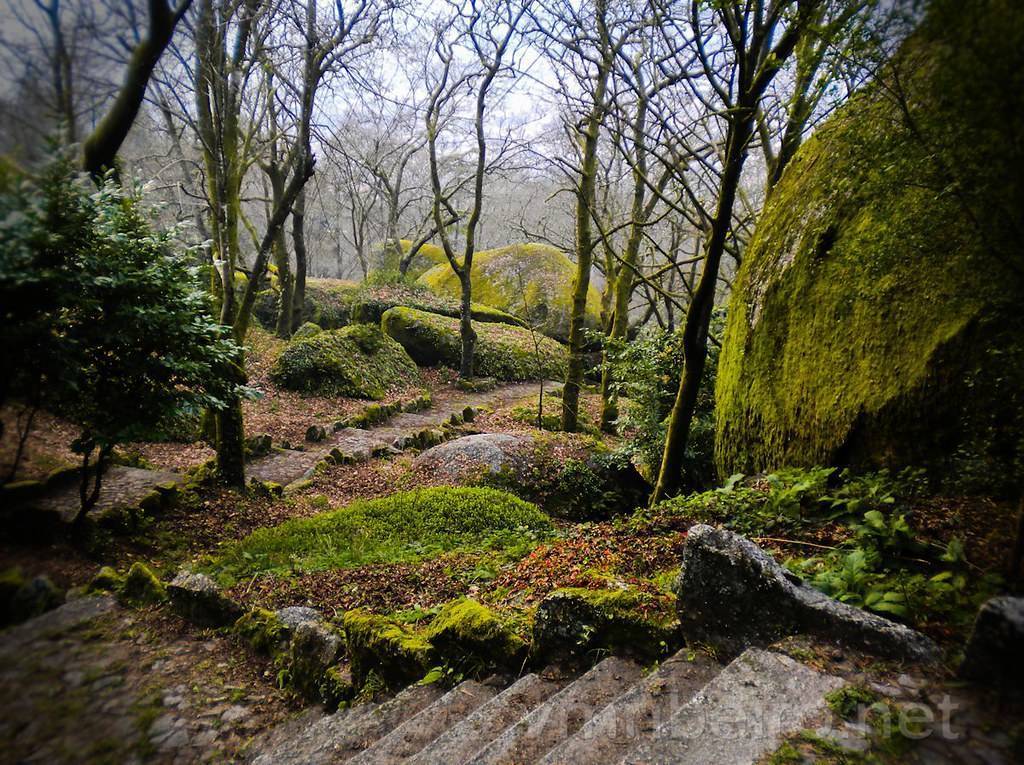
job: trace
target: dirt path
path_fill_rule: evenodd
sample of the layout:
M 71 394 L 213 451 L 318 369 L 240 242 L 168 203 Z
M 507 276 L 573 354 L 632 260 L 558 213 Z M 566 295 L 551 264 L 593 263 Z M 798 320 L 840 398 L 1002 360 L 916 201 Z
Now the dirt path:
M 317 462 L 336 449 L 361 461 L 367 460 L 378 451 L 393 446 L 400 448 L 401 439 L 411 437 L 424 429 L 437 428 L 449 420 L 453 414 L 461 414 L 468 406 L 477 409 L 484 407 L 495 408 L 527 397 L 536 392 L 538 387 L 536 382 L 499 387 L 490 392 L 469 393 L 447 388 L 435 392 L 431 408 L 418 412 L 397 414 L 382 425 L 369 429 L 346 428 L 329 434 L 327 440 L 301 451 L 281 449 L 248 465 L 248 475 L 263 481 L 270 481 L 285 486 L 306 476 Z
M 485 393 L 468 393 L 449 387 L 435 391 L 431 408 L 419 412 L 397 414 L 381 425 L 370 429 L 346 428 L 329 434 L 325 441 L 315 444 L 308 444 L 306 449 L 276 449 L 273 453 L 252 462 L 246 468 L 249 477 L 286 486 L 309 475 L 316 463 L 336 449 L 362 462 L 424 429 L 437 428 L 449 420 L 453 414 L 460 414 L 468 407 L 497 407 L 529 396 L 537 390 L 536 382 L 503 386 Z M 92 517 L 140 506 L 154 491 L 165 491 L 185 481 L 182 473 L 115 466 L 105 475 L 101 493 Z M 77 481 L 70 481 L 26 503 L 26 509 L 55 517 L 62 523 L 70 523 L 79 508 Z
M 160 612 L 124 610 L 108 597 L 91 597 L 75 601 L 0 634 L 0 761 L 24 763 L 183 763 L 236 761 L 255 734 L 285 718 L 292 710 L 283 694 L 275 688 L 272 668 L 232 641 L 219 639 L 211 632 L 198 630 Z

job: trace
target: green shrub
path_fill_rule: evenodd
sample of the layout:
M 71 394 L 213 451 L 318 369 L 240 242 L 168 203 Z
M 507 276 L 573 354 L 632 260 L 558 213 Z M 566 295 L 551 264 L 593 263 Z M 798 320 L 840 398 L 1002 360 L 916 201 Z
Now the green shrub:
M 667 419 L 674 401 L 683 364 L 681 331 L 650 330 L 635 339 L 624 339 L 614 343 L 607 342 L 607 362 L 611 367 L 615 391 L 627 400 L 621 409 L 619 423 L 621 429 L 632 430 L 634 434 L 626 448 L 636 459 L 647 477 L 653 479 L 660 465 L 665 437 Z M 715 407 L 714 392 L 719 350 L 717 345 L 710 343 L 683 465 L 683 486 L 694 491 L 713 486 L 718 477 L 714 462 Z M 711 335 L 719 339 L 724 327 L 725 311 L 718 308 L 712 317 Z
M 503 324 L 487 323 L 475 323 L 474 328 L 478 336 L 475 355 L 475 370 L 478 375 L 494 377 L 503 380 L 521 380 L 538 379 L 542 377 L 560 379 L 566 374 L 567 349 L 556 341 L 539 336 L 539 355 L 535 350 L 534 339 L 528 330 Z M 458 320 L 407 308 L 392 308 L 383 315 L 381 323 L 384 331 L 402 345 L 417 363 L 429 366 L 441 364 L 457 368 L 461 357 L 461 343 Z
M 397 383 L 418 379 L 418 368 L 401 346 L 377 328 L 369 325 L 353 325 L 337 330 L 325 331 L 292 341 L 278 358 L 272 371 L 272 379 L 284 388 L 309 393 L 376 399 L 382 399 L 389 389 Z
M 309 518 L 290 520 L 276 527 L 261 529 L 231 546 L 208 566 L 211 571 L 230 577 L 248 576 L 261 571 L 283 572 L 343 568 L 373 562 L 419 560 L 441 552 L 470 546 L 485 547 L 513 552 L 525 552 L 524 546 L 548 535 L 552 531 L 551 520 L 534 505 L 497 489 L 438 487 L 398 493 L 374 500 L 356 502 L 346 507 Z

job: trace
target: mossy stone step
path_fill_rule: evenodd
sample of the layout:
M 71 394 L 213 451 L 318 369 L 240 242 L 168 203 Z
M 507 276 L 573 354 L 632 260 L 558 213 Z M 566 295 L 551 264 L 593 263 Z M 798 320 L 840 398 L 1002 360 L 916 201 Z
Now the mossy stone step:
M 730 664 L 676 713 L 654 731 L 650 739 L 634 749 L 621 761 L 622 765 L 654 765 L 658 763 L 677 765 L 752 765 L 779 746 L 786 734 L 802 729 L 827 710 L 824 695 L 844 685 L 839 678 L 825 674 L 781 654 L 759 649 L 748 649 Z
M 342 710 L 318 720 L 304 729 L 297 735 L 273 736 L 266 747 L 252 761 L 253 765 L 326 765 L 349 760 L 410 718 L 435 702 L 444 692 L 435 686 L 411 686 L 393 698 L 379 705 L 366 704 Z
M 440 763 L 463 763 L 562 688 L 562 683 L 528 673 L 474 712 L 440 735 L 418 753 L 407 760 L 407 765 L 436 765 Z
M 642 669 L 634 662 L 611 656 L 601 662 L 581 677 L 537 707 L 479 752 L 470 762 L 474 765 L 507 765 L 536 762 L 549 751 L 574 734 L 592 717 L 616 698 L 640 678 Z
M 415 754 L 436 738 L 497 695 L 499 689 L 492 685 L 470 680 L 462 683 L 447 693 L 431 705 L 406 721 L 350 761 L 354 765 L 392 765 L 405 762 L 407 758 Z
M 628 690 L 593 717 L 573 736 L 551 750 L 541 761 L 541 765 L 565 765 L 569 763 L 586 763 L 590 765 L 613 765 L 635 747 L 651 738 L 657 728 L 674 714 L 721 671 L 721 666 L 705 654 L 696 654 L 685 648 L 663 662 L 656 670 Z

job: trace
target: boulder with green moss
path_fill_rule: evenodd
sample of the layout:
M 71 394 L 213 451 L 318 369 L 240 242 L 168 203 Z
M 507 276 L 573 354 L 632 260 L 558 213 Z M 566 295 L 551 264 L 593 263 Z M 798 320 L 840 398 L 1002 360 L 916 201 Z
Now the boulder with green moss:
M 275 656 L 286 648 L 291 637 L 291 632 L 275 613 L 265 609 L 257 608 L 243 614 L 234 624 L 233 631 L 246 643 L 257 652 L 269 656 Z
M 736 280 L 717 374 L 717 464 L 722 475 L 773 469 L 784 465 L 851 464 L 859 466 L 927 465 L 938 476 L 957 479 L 962 487 L 1008 483 L 1020 470 L 1024 448 L 1024 269 L 1020 243 L 1024 223 L 1024 127 L 1004 116 L 1024 113 L 1024 69 L 1019 64 L 1024 42 L 1024 5 L 998 0 L 981 9 L 955 0 L 935 0 L 925 21 L 873 84 L 861 91 L 805 143 L 768 199 Z
M 345 648 L 345 635 L 332 625 L 322 621 L 306 621 L 297 625 L 290 642 L 286 661 L 288 684 L 306 698 L 317 703 L 337 704 L 337 692 L 327 675 L 343 655 Z
M 294 332 L 291 339 L 294 340 L 298 340 L 313 336 L 323 331 L 323 330 L 318 324 L 311 322 L 305 322 Z
M 540 335 L 532 335 L 527 329 L 494 323 L 474 323 L 474 329 L 477 334 L 475 357 L 475 373 L 503 380 L 522 380 L 564 377 L 567 363 L 567 350 L 561 343 Z M 441 364 L 458 368 L 461 356 L 461 342 L 458 320 L 407 308 L 393 308 L 383 315 L 381 325 L 385 333 L 401 344 L 418 364 L 429 366 Z
M 124 579 L 120 592 L 121 596 L 128 602 L 138 604 L 153 604 L 165 601 L 168 597 L 167 590 L 164 584 L 149 567 L 138 561 L 131 565 Z
M 554 591 L 543 600 L 538 608 L 533 627 L 533 653 L 541 661 L 579 659 L 596 650 L 654 658 L 665 654 L 679 644 L 678 624 L 672 613 L 671 598 L 644 593 L 636 590 L 566 588 Z
M 55 586 L 47 576 L 38 576 L 28 580 L 19 568 L 12 568 L 0 573 L 0 627 L 17 624 L 40 615 L 61 605 L 64 601 L 64 593 Z
M 374 399 L 382 399 L 393 385 L 419 380 L 419 374 L 417 366 L 402 347 L 376 327 L 368 325 L 355 325 L 336 330 L 326 331 L 290 342 L 275 363 L 271 374 L 275 382 L 285 388 L 301 392 Z
M 521 662 L 526 649 L 526 642 L 514 632 L 507 622 L 492 610 L 470 598 L 462 598 L 445 605 L 426 630 L 424 636 L 436 650 L 440 660 L 452 666 L 461 666 L 479 671 L 504 667 L 512 667 Z
M 360 609 L 347 612 L 341 621 L 345 632 L 352 672 L 357 685 L 361 685 L 369 676 L 371 672 L 376 673 L 389 687 L 401 687 L 423 677 L 431 665 L 434 655 L 433 647 L 427 639 L 405 626 L 385 617 Z
M 513 245 L 477 252 L 474 256 L 471 276 L 474 300 L 520 317 L 540 329 L 544 334 L 565 341 L 568 335 L 576 268 L 572 261 L 560 250 L 548 245 L 531 243 Z M 461 295 L 460 282 L 448 263 L 444 262 L 425 272 L 417 281 L 439 294 L 457 298 Z M 592 328 L 598 328 L 600 319 L 600 292 L 591 284 L 586 305 L 586 324 Z

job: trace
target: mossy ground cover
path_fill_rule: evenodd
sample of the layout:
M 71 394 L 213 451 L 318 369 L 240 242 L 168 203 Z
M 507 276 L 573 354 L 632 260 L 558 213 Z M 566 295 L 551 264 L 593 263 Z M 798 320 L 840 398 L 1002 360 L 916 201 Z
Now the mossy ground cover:
M 461 548 L 472 548 L 514 551 L 552 533 L 550 521 L 536 506 L 494 489 L 441 487 L 400 493 L 376 500 L 358 501 L 344 508 L 257 531 L 226 550 L 205 567 L 226 581 L 265 572 L 294 572 L 344 568 L 368 563 L 416 561 Z
M 565 346 L 547 337 L 533 335 L 526 329 L 502 324 L 477 322 L 473 325 L 477 335 L 474 365 L 476 375 L 511 381 L 538 379 L 561 379 L 566 374 L 567 352 Z M 401 344 L 418 364 L 429 366 L 441 364 L 457 368 L 461 357 L 461 343 L 458 320 L 413 309 L 400 307 L 391 309 L 384 314 L 381 323 L 384 332 Z

